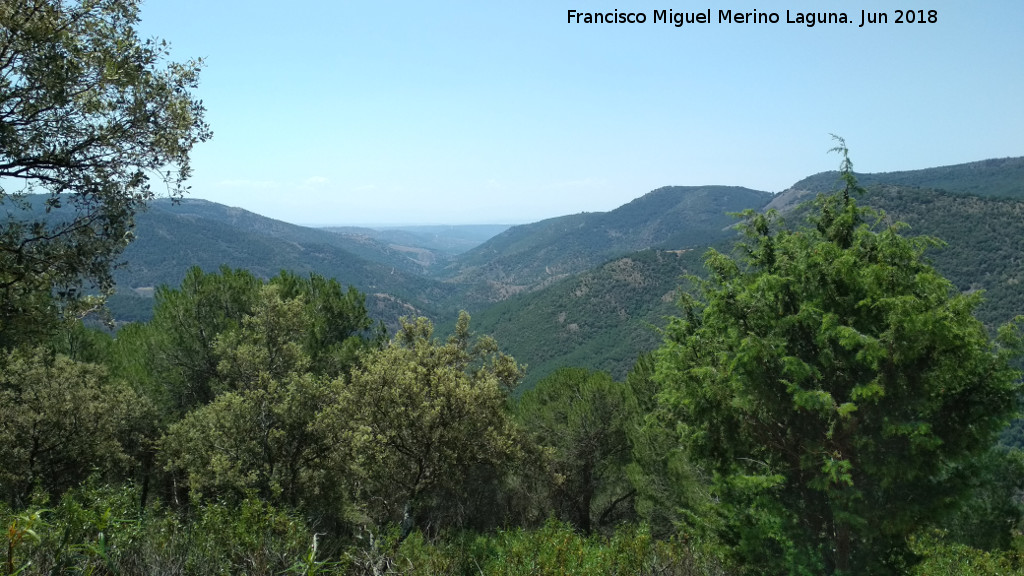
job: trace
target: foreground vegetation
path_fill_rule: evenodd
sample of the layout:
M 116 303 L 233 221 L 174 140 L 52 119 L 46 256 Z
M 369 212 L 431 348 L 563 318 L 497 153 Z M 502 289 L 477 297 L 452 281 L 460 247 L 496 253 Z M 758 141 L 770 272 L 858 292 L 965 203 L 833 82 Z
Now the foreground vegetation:
M 430 321 L 406 318 L 391 338 L 371 319 L 361 294 L 322 277 L 282 273 L 266 282 L 243 270 L 190 271 L 180 287 L 158 289 L 153 321 L 126 327 L 115 338 L 67 316 L 54 316 L 49 333 L 25 330 L 0 357 L 0 467 L 7 574 L 99 573 L 568 574 L 1021 574 L 1020 501 L 1024 457 L 995 443 L 1017 411 L 1021 375 L 1013 367 L 1023 341 L 1011 324 L 994 339 L 973 315 L 980 296 L 960 293 L 923 260 L 930 239 L 907 239 L 876 212 L 857 206 L 858 185 L 844 159 L 844 191 L 819 198 L 806 225 L 790 229 L 770 214 L 747 213 L 734 256 L 710 250 L 705 260 L 709 274 L 695 283 L 659 349 L 640 358 L 624 382 L 588 369 L 563 367 L 518 397 L 524 369 L 489 337 L 473 335 L 465 313 L 445 340 L 435 337 Z
M 996 437 L 1017 414 L 1022 377 L 1014 367 L 1024 343 L 1014 324 L 991 334 L 974 315 L 982 299 L 958 290 L 923 259 L 931 239 L 906 237 L 881 214 L 858 206 L 859 187 L 840 139 L 842 192 L 816 199 L 803 225 L 788 228 L 772 213 L 743 215 L 744 238 L 728 254 L 712 250 L 658 349 L 638 359 L 626 378 L 565 366 L 516 397 L 525 370 L 490 337 L 474 335 L 466 313 L 443 340 L 426 318 L 402 318 L 390 339 L 360 293 L 326 277 L 282 272 L 267 280 L 245 270 L 189 271 L 179 288 L 159 287 L 152 321 L 126 326 L 114 336 L 81 323 L 102 298 L 82 295 L 84 285 L 109 290 L 111 264 L 130 239 L 135 213 L 151 199 L 150 177 L 181 195 L 191 147 L 209 137 L 201 103 L 191 96 L 200 63 L 166 63 L 167 45 L 137 38 L 135 1 L 72 2 L 12 0 L 1 5 L 0 180 L 24 184 L 21 192 L 0 188 L 0 200 L 12 211 L 0 229 L 0 521 L 7 531 L 0 551 L 3 574 L 805 574 L 1022 574 L 1021 495 L 1024 457 L 996 444 Z M 615 267 L 628 280 L 635 269 L 620 261 Z
M 740 573 L 723 564 L 720 551 L 682 537 L 656 539 L 645 526 L 623 526 L 610 535 L 583 535 L 571 525 L 552 520 L 534 529 L 513 528 L 484 533 L 460 532 L 432 539 L 417 532 L 402 540 L 395 529 L 377 534 L 367 532 L 348 546 L 330 545 L 302 517 L 250 499 L 234 506 L 211 503 L 184 515 L 152 507 L 141 513 L 137 507 L 138 494 L 129 489 L 87 486 L 66 494 L 55 508 L 18 514 L 3 513 L 9 541 L 3 558 L 4 574 L 269 574 L 322 574 L 326 575 L 401 574 L 446 575 L 478 574 L 511 575 L 574 575 L 609 574 L 688 576 L 714 576 Z M 1019 550 L 983 551 L 950 541 L 940 532 L 927 532 L 911 540 L 911 549 L 923 559 L 909 574 L 929 576 L 1024 574 L 1024 557 Z

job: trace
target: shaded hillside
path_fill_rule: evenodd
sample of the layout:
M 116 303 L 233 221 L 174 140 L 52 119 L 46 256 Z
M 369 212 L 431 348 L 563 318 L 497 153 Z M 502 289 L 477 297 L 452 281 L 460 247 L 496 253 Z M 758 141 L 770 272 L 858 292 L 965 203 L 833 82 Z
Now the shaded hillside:
M 650 250 L 615 260 L 597 268 L 535 292 L 509 299 L 473 316 L 475 329 L 494 335 L 510 353 L 530 366 L 526 382 L 530 386 L 559 366 L 570 365 L 606 370 L 622 378 L 638 354 L 655 348 L 660 339 L 655 327 L 664 326 L 664 316 L 679 314 L 669 294 L 683 284 L 678 277 L 686 272 L 704 275 L 702 257 L 707 248 L 700 247 L 671 258 L 666 256 L 677 253 Z M 961 291 L 984 290 L 984 302 L 976 314 L 990 329 L 1024 313 L 1024 201 L 957 194 L 927 189 L 875 185 L 859 202 L 886 211 L 889 222 L 904 221 L 908 226 L 903 235 L 932 235 L 946 242 L 944 246 L 927 252 L 935 267 Z M 802 208 L 785 214 L 787 222 L 799 224 L 805 212 Z
M 612 211 L 603 213 L 584 213 L 545 220 L 537 223 L 514 227 L 459 257 L 442 272 L 442 276 L 453 281 L 471 284 L 469 298 L 494 301 L 539 288 L 570 275 L 586 270 L 611 258 L 643 249 L 665 247 L 675 249 L 705 245 L 731 234 L 726 229 L 733 221 L 726 213 L 760 208 L 771 199 L 771 194 L 739 187 L 706 186 L 702 187 L 669 187 L 658 189 Z
M 258 276 L 268 278 L 285 269 L 301 274 L 312 272 L 337 279 L 344 285 L 350 284 L 368 295 L 368 304 L 375 317 L 392 324 L 398 315 L 415 313 L 437 316 L 438 303 L 449 296 L 449 290 L 440 283 L 386 264 L 369 261 L 337 246 L 338 234 L 290 225 L 243 211 L 203 201 L 188 201 L 177 207 L 160 201 L 136 218 L 136 238 L 123 254 L 127 264 L 115 273 L 121 297 L 114 299 L 110 306 L 118 320 L 138 320 L 148 318 L 147 300 L 138 301 L 132 296 L 152 296 L 153 288 L 162 284 L 178 285 L 189 267 L 198 266 L 207 271 L 214 271 L 222 265 L 248 269 Z
M 262 216 L 237 207 L 231 207 L 200 199 L 185 199 L 175 204 L 165 200 L 156 200 L 147 212 L 154 216 L 165 214 L 198 220 L 206 220 L 230 226 L 240 231 L 300 244 L 321 244 L 336 247 L 367 260 L 413 273 L 423 273 L 429 264 L 444 257 L 443 253 L 421 246 L 409 250 L 390 241 L 367 234 L 331 234 L 325 229 L 300 226 Z
M 916 170 L 881 173 L 856 174 L 861 185 L 868 188 L 883 185 L 936 189 L 961 194 L 1024 200 L 1024 156 L 1014 158 L 992 159 L 962 164 Z M 785 192 L 779 194 L 769 206 L 778 209 L 790 208 L 800 201 L 835 189 L 839 178 L 838 172 L 831 171 L 813 175 L 797 182 Z
M 945 247 L 931 249 L 927 254 L 937 269 L 962 291 L 984 290 L 985 301 L 976 315 L 991 328 L 1024 313 L 1024 201 L 989 197 L 959 195 L 941 191 L 893 186 L 871 188 L 860 202 L 886 211 L 892 221 L 902 221 L 910 226 L 902 234 L 933 236 L 945 242 Z
M 655 348 L 661 338 L 656 328 L 664 327 L 666 316 L 675 313 L 679 287 L 683 276 L 701 271 L 704 248 L 672 251 L 650 249 L 612 260 L 598 267 L 535 292 L 510 298 L 473 316 L 474 331 L 493 335 L 505 350 L 528 367 L 523 389 L 530 388 L 540 379 L 559 367 L 569 365 L 606 370 L 618 378 L 623 378 L 641 352 Z

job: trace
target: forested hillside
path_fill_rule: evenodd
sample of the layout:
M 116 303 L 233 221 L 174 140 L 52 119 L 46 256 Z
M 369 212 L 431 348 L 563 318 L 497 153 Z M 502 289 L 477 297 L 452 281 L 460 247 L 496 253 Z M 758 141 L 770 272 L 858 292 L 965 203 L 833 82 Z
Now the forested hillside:
M 281 240 L 300 245 L 318 244 L 336 247 L 368 261 L 390 266 L 406 272 L 423 273 L 426 266 L 420 259 L 395 247 L 392 243 L 362 234 L 325 234 L 326 230 L 296 225 L 259 215 L 245 210 L 198 199 L 184 199 L 173 205 L 165 201 L 154 202 L 147 214 L 175 216 L 190 221 L 207 221 L 221 224 L 240 231 Z M 441 253 L 433 253 L 433 257 L 440 257 Z
M 882 185 L 934 189 L 960 194 L 1024 200 L 1024 157 L 993 159 L 941 167 L 884 173 L 857 174 L 860 184 L 868 189 Z M 833 191 L 839 176 L 838 172 L 823 172 L 800 180 L 787 190 L 777 195 L 769 207 L 782 210 L 793 207 L 800 202 L 820 193 Z
M 984 301 L 977 311 L 978 316 L 991 329 L 1024 313 L 1024 222 L 1024 200 L 979 196 L 967 196 L 936 190 L 883 185 L 870 188 L 863 200 L 864 204 L 884 210 L 891 220 L 907 223 L 906 235 L 929 235 L 941 240 L 943 245 L 929 250 L 927 254 L 940 272 L 952 281 L 959 290 L 966 292 L 982 290 Z
M 688 284 L 685 275 L 702 273 L 704 247 L 695 249 L 665 250 L 650 249 L 614 259 L 589 271 L 568 278 L 536 292 L 515 296 L 488 308 L 474 317 L 479 330 L 497 338 L 508 351 L 528 365 L 522 389 L 532 388 L 537 381 L 562 366 L 579 366 L 608 372 L 617 379 L 624 378 L 641 352 L 655 349 L 663 336 L 660 330 L 666 325 L 666 318 L 676 312 L 680 287 Z
M 604 213 L 584 213 L 551 219 L 533 224 L 514 227 L 460 256 L 440 274 L 448 281 L 469 286 L 469 300 L 499 301 L 517 293 L 531 291 L 573 274 L 585 271 L 611 258 L 648 248 L 684 249 L 707 245 L 731 234 L 727 229 L 733 222 L 727 213 L 759 208 L 770 200 L 771 194 L 738 187 L 707 186 L 703 187 L 666 187 L 648 193 L 614 210 Z
M 418 240 L 411 231 L 366 233 L 348 229 L 330 231 L 300 227 L 206 201 L 156 202 L 138 217 L 136 238 L 125 253 L 126 264 L 116 275 L 120 294 L 110 300 L 114 316 L 121 321 L 148 319 L 152 301 L 133 299 L 149 296 L 157 285 L 178 283 L 187 267 L 196 265 L 210 272 L 223 264 L 249 269 L 267 279 L 280 269 L 318 273 L 342 279 L 371 295 L 371 308 L 385 316 L 392 327 L 399 315 L 422 314 L 450 323 L 459 308 L 477 311 L 520 292 L 527 292 L 592 268 L 605 260 L 647 248 L 687 249 L 730 236 L 731 212 L 760 207 L 770 195 L 742 188 L 713 186 L 694 188 L 670 187 L 653 191 L 611 212 L 568 216 L 510 229 L 465 253 L 453 255 L 454 248 L 429 248 L 430 227 L 420 230 Z M 483 227 L 481 235 L 499 228 Z M 481 236 L 469 237 L 464 242 L 477 241 Z
M 479 323 L 507 343 L 508 350 L 529 365 L 526 388 L 561 365 L 576 365 L 605 370 L 621 378 L 639 355 L 656 345 L 667 316 L 674 311 L 674 305 L 657 304 L 668 289 L 682 285 L 681 273 L 704 275 L 703 257 L 708 244 L 687 251 L 683 267 L 649 266 L 650 256 L 630 255 L 644 282 L 632 285 L 620 280 L 614 261 L 527 295 L 516 296 L 477 314 Z M 943 243 L 925 252 L 935 265 L 961 292 L 985 291 L 977 315 L 991 330 L 1024 312 L 1024 288 L 1020 286 L 1024 270 L 1024 201 L 990 195 L 963 194 L 914 186 L 874 184 L 860 200 L 865 204 L 885 211 L 888 222 L 906 222 L 904 234 L 933 236 Z M 996 183 L 1012 190 L 1024 159 L 1009 159 L 942 168 L 895 173 L 902 182 L 955 182 L 965 189 L 976 189 L 968 175 L 979 174 L 982 182 Z M 836 189 L 839 174 L 832 172 L 805 179 L 774 199 L 768 206 L 782 209 L 785 219 L 800 223 L 812 207 L 799 204 L 815 197 L 805 190 L 808 182 L 821 189 Z M 862 181 L 883 182 L 887 174 L 866 175 Z M 565 324 L 556 320 L 564 315 L 576 319 Z
M 375 233 L 350 229 L 339 235 L 292 225 L 204 201 L 159 202 L 138 217 L 138 238 L 126 252 L 128 266 L 116 272 L 121 293 L 111 299 L 111 307 L 119 321 L 150 318 L 152 288 L 161 284 L 176 285 L 186 268 L 195 264 L 211 272 L 224 263 L 246 268 L 267 279 L 283 268 L 341 278 L 367 293 L 370 311 L 395 329 L 398 316 L 426 315 L 450 328 L 458 308 L 473 310 L 482 329 L 499 337 L 512 353 L 530 366 L 525 380 L 527 388 L 559 366 L 570 364 L 605 370 L 621 378 L 638 355 L 660 341 L 658 330 L 675 307 L 666 294 L 680 285 L 681 274 L 703 274 L 702 255 L 713 240 L 736 237 L 730 212 L 763 205 L 766 195 L 743 189 L 722 187 L 671 188 L 658 189 L 610 212 L 573 215 L 512 228 L 460 256 L 427 247 L 430 230 Z M 946 243 L 927 252 L 938 268 L 962 291 L 985 290 L 985 299 L 977 314 L 991 328 L 1023 312 L 1021 288 L 1024 224 L 1021 201 L 1011 198 L 1024 159 L 1004 159 L 931 169 L 860 176 L 862 182 L 873 182 L 862 202 L 888 212 L 890 220 L 908 223 L 907 235 L 931 235 Z M 837 172 L 809 176 L 768 203 L 798 220 L 807 209 L 792 211 L 819 191 L 837 187 Z M 448 261 L 447 275 L 459 270 L 459 276 L 440 281 L 425 273 Z M 993 189 L 1000 191 L 992 194 L 962 193 Z M 944 190 L 923 187 L 927 184 L 942 184 Z M 631 247 L 652 249 L 638 253 Z
M 189 267 L 197 266 L 207 271 L 216 271 L 223 265 L 247 269 L 259 277 L 269 278 L 284 270 L 304 274 L 312 272 L 343 280 L 369 295 L 371 311 L 394 326 L 401 315 L 425 315 L 433 317 L 446 310 L 449 290 L 440 283 L 414 272 L 419 266 L 406 254 L 374 240 L 357 241 L 336 233 L 288 224 L 239 209 L 199 200 L 186 200 L 176 204 L 165 201 L 156 202 L 136 219 L 135 238 L 124 253 L 125 265 L 115 272 L 119 294 L 111 300 L 111 308 L 117 321 L 147 320 L 151 315 L 153 290 L 160 285 L 178 286 Z

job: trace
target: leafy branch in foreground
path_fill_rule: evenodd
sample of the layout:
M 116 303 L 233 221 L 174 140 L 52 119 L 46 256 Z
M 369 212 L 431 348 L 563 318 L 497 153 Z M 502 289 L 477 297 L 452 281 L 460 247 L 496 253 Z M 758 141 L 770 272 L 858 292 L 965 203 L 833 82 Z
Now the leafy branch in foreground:
M 84 281 L 109 289 L 111 266 L 132 236 L 133 215 L 155 196 L 150 182 L 160 182 L 172 198 L 181 196 L 191 172 L 189 154 L 194 145 L 210 138 L 202 103 L 190 94 L 197 85 L 201 61 L 170 62 L 167 42 L 137 37 L 139 0 L 104 0 L 84 2 L 61 0 L 3 0 L 0 4 L 0 205 L 6 214 L 0 216 L 0 345 L 10 323 L 26 313 L 35 293 L 54 290 L 73 298 Z

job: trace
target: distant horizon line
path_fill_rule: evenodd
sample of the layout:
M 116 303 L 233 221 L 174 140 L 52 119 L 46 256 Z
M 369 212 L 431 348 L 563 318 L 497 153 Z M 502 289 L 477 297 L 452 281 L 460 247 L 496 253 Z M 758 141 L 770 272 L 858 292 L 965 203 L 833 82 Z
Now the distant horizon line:
M 363 223 L 355 224 L 351 223 L 337 224 L 315 224 L 294 222 L 293 224 L 300 226 L 314 228 L 350 227 L 359 228 L 382 229 L 410 228 L 417 227 L 460 227 L 503 226 L 510 227 L 524 224 L 530 222 L 510 223 L 464 223 L 460 224 L 446 223 Z

